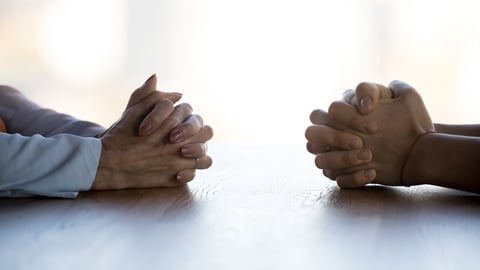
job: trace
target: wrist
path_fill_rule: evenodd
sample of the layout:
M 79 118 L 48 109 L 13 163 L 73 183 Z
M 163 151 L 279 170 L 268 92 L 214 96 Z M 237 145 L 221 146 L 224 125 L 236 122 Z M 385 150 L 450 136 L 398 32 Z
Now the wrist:
M 426 184 L 425 180 L 428 173 L 426 170 L 427 169 L 424 162 L 428 156 L 429 147 L 428 146 L 431 140 L 432 136 L 435 136 L 435 132 L 427 132 L 418 136 L 412 145 L 408 152 L 401 171 L 401 179 L 402 185 L 407 186 Z
M 104 141 L 102 139 L 102 148 L 100 157 L 95 178 L 92 185 L 91 190 L 103 190 L 116 189 L 112 184 L 112 179 L 116 179 L 115 170 L 111 164 L 113 164 L 112 159 L 114 155 L 106 146 Z
M 106 157 L 104 154 L 103 147 L 102 148 L 102 152 L 97 169 L 96 175 L 91 187 L 91 190 L 104 190 L 111 189 L 108 180 L 112 178 L 112 170 L 108 169 L 105 165 L 104 166 Z

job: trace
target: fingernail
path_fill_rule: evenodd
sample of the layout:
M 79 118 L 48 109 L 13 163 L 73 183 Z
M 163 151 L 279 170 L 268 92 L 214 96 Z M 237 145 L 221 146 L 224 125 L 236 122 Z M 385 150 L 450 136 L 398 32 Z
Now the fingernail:
M 362 98 L 360 102 L 360 111 L 363 113 L 365 113 L 369 111 L 372 105 L 372 101 L 370 97 L 367 96 L 367 97 Z
M 363 145 L 362 141 L 361 140 L 356 138 L 356 139 L 351 140 L 349 144 L 350 149 L 361 149 Z
M 369 133 L 373 133 L 377 132 L 378 127 L 376 122 L 373 120 L 368 120 L 365 124 L 364 129 L 365 127 L 365 130 Z
M 182 98 L 183 94 L 176 92 L 172 92 L 170 93 L 171 95 L 171 100 L 174 104 L 180 100 Z
M 189 181 L 180 173 L 179 172 L 176 176 L 176 180 L 180 182 L 185 183 Z
M 177 130 L 173 132 L 170 136 L 170 140 L 172 143 L 176 143 L 181 141 L 182 140 L 184 136 L 184 132 L 181 130 Z
M 149 124 L 144 124 L 146 125 L 142 125 L 139 130 L 139 135 L 143 136 L 148 135 L 149 135 L 152 129 L 152 126 Z
M 189 145 L 185 146 L 184 145 L 181 149 L 182 154 L 186 157 L 188 157 L 193 154 L 193 148 Z
M 375 179 L 376 175 L 376 171 L 373 169 L 369 169 L 364 171 L 364 175 L 367 179 L 371 180 Z
M 371 154 L 369 150 L 363 150 L 357 153 L 357 158 L 360 160 L 365 161 L 369 161 L 371 158 Z
M 153 74 L 146 80 L 144 84 L 148 84 L 156 75 L 156 73 Z

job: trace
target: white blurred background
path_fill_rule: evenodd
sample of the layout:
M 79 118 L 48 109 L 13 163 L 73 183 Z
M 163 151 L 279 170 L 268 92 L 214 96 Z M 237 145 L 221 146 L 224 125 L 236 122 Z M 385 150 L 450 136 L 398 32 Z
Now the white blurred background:
M 184 92 L 184 97 L 215 131 L 215 141 L 292 142 L 304 143 L 304 130 L 309 124 L 308 116 L 314 108 L 327 108 L 331 101 L 339 98 L 345 89 L 354 87 L 361 81 L 373 81 L 385 84 L 394 79 L 406 80 L 420 91 L 435 122 L 454 123 L 479 123 L 478 89 L 477 81 L 480 65 L 480 5 L 478 1 L 406 0 L 339 0 L 335 1 L 313 0 L 175 0 L 167 1 L 145 0 L 1 0 L 0 8 L 0 83 L 14 86 L 42 105 L 108 126 L 120 116 L 131 92 L 153 73 L 158 74 L 160 90 Z

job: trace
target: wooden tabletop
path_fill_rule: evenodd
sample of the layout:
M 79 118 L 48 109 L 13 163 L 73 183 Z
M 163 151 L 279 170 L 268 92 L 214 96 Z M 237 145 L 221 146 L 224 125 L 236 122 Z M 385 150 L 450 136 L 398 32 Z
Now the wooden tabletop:
M 209 152 L 215 160 L 212 169 L 199 172 L 195 181 L 182 188 L 82 193 L 76 200 L 43 198 L 27 199 L 0 199 L 0 269 L 263 269 L 478 269 L 480 249 L 480 195 L 427 186 L 404 188 L 372 186 L 356 190 L 342 190 L 315 168 L 312 155 L 308 154 L 303 145 L 217 144 L 212 143 Z

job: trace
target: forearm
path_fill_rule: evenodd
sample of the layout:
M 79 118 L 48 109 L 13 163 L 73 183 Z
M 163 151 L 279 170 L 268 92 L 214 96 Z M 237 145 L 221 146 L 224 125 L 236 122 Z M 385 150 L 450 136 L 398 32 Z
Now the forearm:
M 17 90 L 7 86 L 0 86 L 0 115 L 5 122 L 8 132 L 13 134 L 18 133 L 26 136 L 30 136 L 37 134 L 47 137 L 53 136 L 61 133 L 65 133 L 87 137 L 93 137 L 103 132 L 104 128 L 94 123 L 77 119 L 68 115 L 59 113 L 49 109 L 44 108 L 30 101 Z
M 404 184 L 409 185 L 429 184 L 473 192 L 480 193 L 480 137 L 466 136 L 462 136 L 440 133 L 433 133 L 422 137 L 414 147 L 406 164 L 403 173 L 403 178 Z
M 8 196 L 12 197 L 30 195 L 37 195 L 63 197 L 75 197 L 79 191 L 90 189 L 96 172 L 101 151 L 101 143 L 99 139 L 81 137 L 67 134 L 63 134 L 47 138 L 37 135 L 30 137 L 22 136 L 18 134 L 8 134 L 0 133 L 0 196 Z
M 450 134 L 454 135 L 473 136 L 480 137 L 480 125 L 476 124 L 462 125 L 453 125 L 435 123 L 435 130 L 440 133 Z

